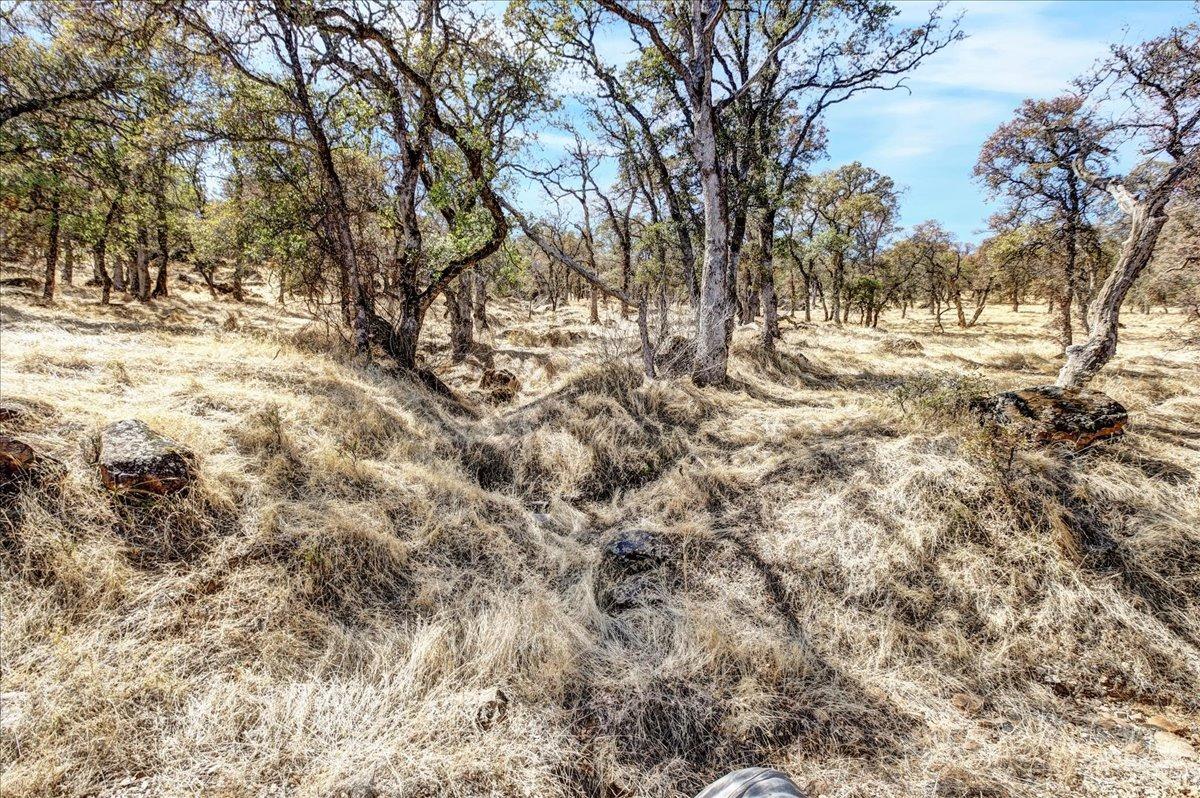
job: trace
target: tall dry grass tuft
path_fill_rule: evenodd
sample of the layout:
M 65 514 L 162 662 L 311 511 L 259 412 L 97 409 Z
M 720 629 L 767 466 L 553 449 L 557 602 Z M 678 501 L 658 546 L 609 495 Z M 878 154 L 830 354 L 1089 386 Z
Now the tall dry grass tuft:
M 1055 365 L 1037 314 L 987 310 L 985 327 L 931 337 L 928 319 L 891 320 L 887 333 L 849 328 L 788 331 L 773 359 L 752 346 L 753 328 L 737 331 L 732 387 L 697 389 L 684 378 L 645 381 L 631 359 L 630 324 L 610 314 L 602 330 L 588 329 L 585 306 L 562 308 L 553 320 L 567 336 L 547 336 L 549 322 L 497 302 L 494 328 L 527 330 L 492 352 L 524 385 L 515 405 L 462 415 L 416 384 L 326 355 L 303 320 L 254 303 L 240 308 L 236 328 L 224 329 L 231 305 L 190 297 L 103 309 L 73 290 L 53 309 L 4 296 L 3 394 L 41 409 L 11 430 L 66 466 L 57 489 L 22 489 L 5 506 L 0 567 L 0 778 L 4 795 L 208 795 L 685 796 L 730 768 L 770 764 L 790 770 L 814 795 L 1114 795 L 1119 784 L 1144 794 L 1183 795 L 1196 780 L 1195 762 L 1168 754 L 1147 718 L 1163 714 L 1194 736 L 1200 707 L 1200 454 L 1200 364 L 1195 353 L 1159 347 L 1171 319 L 1135 315 L 1122 335 L 1122 355 L 1099 385 L 1134 410 L 1126 440 L 1072 459 L 979 430 L 964 409 L 973 392 L 1050 380 Z M 203 476 L 189 495 L 150 506 L 115 502 L 97 483 L 84 442 L 109 419 L 137 416 L 196 451 Z M 430 363 L 465 397 L 479 381 L 478 366 L 439 362 L 446 331 L 431 331 Z M 635 531 L 655 544 L 655 558 L 627 568 L 610 546 Z M 923 341 L 921 357 L 880 344 L 897 338 Z

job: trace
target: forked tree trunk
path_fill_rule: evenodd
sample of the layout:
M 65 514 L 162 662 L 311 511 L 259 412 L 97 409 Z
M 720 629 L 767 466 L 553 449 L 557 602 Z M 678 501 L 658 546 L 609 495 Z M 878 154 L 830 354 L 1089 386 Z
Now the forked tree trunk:
M 1083 343 L 1067 347 L 1066 362 L 1058 374 L 1056 385 L 1066 388 L 1084 387 L 1115 354 L 1118 337 L 1118 323 L 1120 308 L 1129 290 L 1151 260 L 1160 233 L 1167 219 L 1166 205 L 1174 186 L 1171 176 L 1182 169 L 1178 166 L 1151 190 L 1143 200 L 1139 200 L 1118 181 L 1109 181 L 1104 187 L 1114 198 L 1119 206 L 1130 218 L 1130 231 L 1116 263 L 1088 309 L 1089 335 Z

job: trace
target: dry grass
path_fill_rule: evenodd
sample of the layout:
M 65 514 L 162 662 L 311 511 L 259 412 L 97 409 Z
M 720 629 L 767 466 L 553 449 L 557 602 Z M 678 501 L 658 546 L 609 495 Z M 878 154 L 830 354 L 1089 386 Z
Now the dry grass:
M 1010 387 L 1051 381 L 1057 360 L 1040 313 L 988 309 L 981 327 L 938 335 L 927 318 L 885 319 L 886 331 L 796 324 L 773 360 L 756 351 L 753 328 L 738 331 L 733 367 L 737 390 L 698 390 L 681 378 L 645 383 L 628 361 L 636 343 L 630 323 L 587 326 L 585 305 L 527 318 L 525 307 L 497 306 L 488 342 L 524 389 L 511 407 L 486 406 L 477 364 L 448 364 L 444 329 L 430 331 L 429 361 L 480 413 L 457 416 L 415 387 L 323 354 L 323 333 L 268 305 L 236 306 L 198 296 L 100 309 L 89 294 L 73 292 L 49 309 L 11 292 L 3 297 L 3 397 L 41 401 L 47 412 L 16 432 L 70 468 L 61 493 L 21 493 L 3 524 L 0 787 L 4 795 L 223 795 L 552 796 L 686 796 L 731 767 L 772 764 L 790 771 L 817 796 L 1196 795 L 1199 764 L 1158 752 L 1147 715 L 1168 714 L 1198 732 L 1200 653 L 1200 356 L 1161 343 L 1181 317 L 1128 315 L 1119 358 L 1097 385 L 1132 408 L 1134 430 L 1124 441 L 1072 461 L 983 438 L 962 415 L 963 398 L 981 386 Z M 104 422 L 135 415 L 197 451 L 203 479 L 188 498 L 153 507 L 115 507 L 90 470 L 83 441 Z M 599 604 L 601 543 L 617 529 L 651 529 L 670 552 L 639 607 L 606 613 Z M 510 701 L 495 723 L 477 717 L 486 689 L 500 686 Z

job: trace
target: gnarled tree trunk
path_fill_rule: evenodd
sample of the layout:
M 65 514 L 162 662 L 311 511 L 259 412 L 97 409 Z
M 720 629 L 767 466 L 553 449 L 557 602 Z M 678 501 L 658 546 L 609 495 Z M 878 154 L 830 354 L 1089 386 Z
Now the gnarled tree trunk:
M 1122 247 L 1118 260 L 1088 309 L 1089 335 L 1083 343 L 1067 347 L 1066 354 L 1067 359 L 1056 380 L 1058 387 L 1079 388 L 1087 384 L 1115 354 L 1118 335 L 1118 322 L 1120 308 L 1130 288 L 1150 262 L 1160 233 L 1167 219 L 1165 208 L 1175 183 L 1168 174 L 1141 201 L 1118 181 L 1106 181 L 1104 186 L 1130 218 L 1130 232 Z

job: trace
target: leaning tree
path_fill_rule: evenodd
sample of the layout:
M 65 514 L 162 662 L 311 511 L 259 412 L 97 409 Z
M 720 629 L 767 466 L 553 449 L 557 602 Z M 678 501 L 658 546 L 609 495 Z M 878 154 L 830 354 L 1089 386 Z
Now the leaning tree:
M 1085 157 L 1075 158 L 1073 171 L 1091 186 L 1109 193 L 1128 219 L 1129 230 L 1115 264 L 1088 308 L 1089 335 L 1083 342 L 1067 347 L 1066 360 L 1056 380 L 1059 387 L 1074 388 L 1085 386 L 1116 353 L 1120 307 L 1134 283 L 1150 264 L 1160 235 L 1170 215 L 1172 201 L 1185 193 L 1193 196 L 1200 187 L 1200 24 L 1194 23 L 1136 46 L 1113 46 L 1111 56 L 1080 84 L 1097 103 L 1107 101 L 1125 111 L 1108 126 L 1112 134 L 1129 133 L 1139 142 L 1141 155 L 1152 161 L 1164 161 L 1162 168 L 1138 170 L 1149 175 L 1139 188 L 1134 179 L 1098 173 Z

